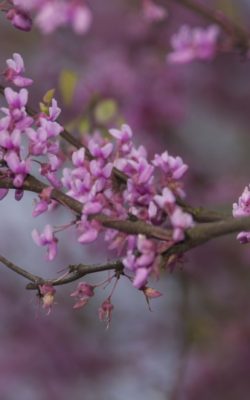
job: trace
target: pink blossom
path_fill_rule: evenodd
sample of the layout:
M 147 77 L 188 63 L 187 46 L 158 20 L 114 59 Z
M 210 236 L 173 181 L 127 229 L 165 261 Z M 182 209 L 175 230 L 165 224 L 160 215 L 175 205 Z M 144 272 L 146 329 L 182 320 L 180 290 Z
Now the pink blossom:
M 131 128 L 128 126 L 129 125 L 123 124 L 121 128 L 121 130 L 115 129 L 110 129 L 109 132 L 112 136 L 121 142 L 125 143 L 131 140 L 131 139 L 133 135 Z
M 28 99 L 28 91 L 25 89 L 24 88 L 19 91 L 19 93 L 7 87 L 4 91 L 5 97 L 9 106 L 12 109 L 16 109 L 14 108 L 20 109 L 26 106 Z
M 47 246 L 47 260 L 52 261 L 55 257 L 57 253 L 57 244 L 58 240 L 54 235 L 51 225 L 47 224 L 44 229 L 44 231 L 40 234 L 35 228 L 32 232 L 32 237 L 35 243 L 39 246 Z
M 99 319 L 107 324 L 107 328 L 108 328 L 111 320 L 111 315 L 114 308 L 113 304 L 111 303 L 110 298 L 107 298 L 102 304 L 98 311 L 99 315 Z
M 179 32 L 172 36 L 171 43 L 173 50 L 167 57 L 167 61 L 171 63 L 186 63 L 191 61 L 195 59 L 210 60 L 214 58 L 217 48 L 217 41 L 219 34 L 219 30 L 218 26 L 212 25 L 207 28 L 191 28 L 185 25 L 180 28 Z
M 250 214 L 250 187 L 246 186 L 244 189 L 243 193 L 241 195 L 238 200 L 238 203 L 233 203 L 233 216 L 237 218 L 240 217 L 249 216 Z M 244 244 L 250 242 L 250 232 L 240 232 L 237 236 L 237 239 L 241 242 L 239 243 Z
M 152 163 L 157 167 L 161 169 L 164 173 L 170 175 L 173 179 L 177 180 L 183 177 L 184 173 L 187 171 L 188 167 L 179 156 L 175 157 L 169 155 L 167 151 L 166 151 L 160 155 L 156 154 Z
M 101 226 L 97 221 L 93 220 L 89 221 L 86 216 L 87 215 L 83 214 L 81 220 L 78 224 L 78 228 L 80 235 L 78 238 L 78 242 L 86 244 L 90 243 L 96 240 L 98 236 Z
M 250 187 L 248 186 L 246 186 L 243 192 L 239 198 L 238 201 L 238 203 L 233 203 L 233 216 L 235 217 L 239 217 L 246 216 L 250 215 Z
M 1 146 L 8 150 L 14 150 L 18 151 L 20 149 L 21 141 L 21 132 L 19 129 L 15 129 L 11 132 L 7 131 L 2 131 L 0 135 L 0 146 Z
M 32 215 L 34 217 L 38 216 L 43 213 L 47 211 L 49 206 L 49 202 L 45 200 L 40 199 L 39 201 L 36 201 L 35 206 L 33 210 Z
M 174 204 L 176 200 L 174 195 L 172 191 L 169 188 L 165 187 L 162 192 L 162 195 L 155 195 L 154 198 L 155 203 L 162 209 L 165 209 L 166 206 Z
M 93 157 L 97 157 L 101 158 L 106 159 L 109 157 L 113 150 L 113 144 L 111 143 L 107 143 L 102 146 L 101 146 L 93 139 L 91 139 L 88 144 L 88 148 L 90 152 Z
M 150 299 L 154 298 L 158 298 L 158 297 L 162 296 L 162 293 L 150 287 L 145 287 L 142 289 L 146 297 Z
M 32 27 L 32 21 L 28 13 L 20 9 L 16 8 L 13 8 L 9 10 L 6 15 L 7 17 L 7 19 L 9 19 L 14 27 L 21 30 L 26 31 L 30 31 Z
M 9 191 L 9 189 L 1 188 L 0 189 L 0 200 L 4 199 L 8 193 Z
M 80 282 L 78 285 L 77 289 L 72 293 L 71 292 L 71 296 L 76 298 L 76 302 L 73 308 L 80 308 L 84 306 L 88 303 L 89 299 L 94 296 L 94 292 L 95 286 L 89 284 L 85 282 Z
M 85 150 L 84 148 L 80 148 L 80 149 L 72 153 L 72 162 L 75 167 L 79 167 L 84 166 L 85 156 Z
M 61 112 L 61 109 L 58 107 L 57 102 L 54 98 L 53 98 L 51 102 L 51 106 L 49 108 L 49 118 L 47 118 L 51 121 L 55 121 L 59 116 Z
M 135 273 L 135 276 L 133 282 L 133 286 L 138 289 L 140 289 L 144 286 L 146 285 L 148 277 L 151 271 L 149 269 L 145 268 L 141 267 L 143 268 L 138 268 Z
M 22 75 L 25 71 L 24 64 L 23 60 L 20 54 L 16 53 L 13 54 L 13 59 L 8 59 L 6 62 L 8 67 L 4 74 L 6 80 L 9 81 L 13 82 L 16 86 L 23 87 L 31 85 L 33 82 L 31 79 L 23 77 Z
M 144 16 L 147 20 L 151 22 L 160 21 L 166 18 L 167 14 L 167 9 L 155 3 L 154 1 L 150 0 L 143 0 L 143 12 Z
M 42 300 L 43 308 L 47 311 L 48 315 L 51 311 L 52 306 L 54 303 L 54 298 L 56 291 L 54 287 L 50 284 L 42 284 L 44 285 L 39 285 L 39 290 Z
M 44 0 L 12 0 L 13 4 L 21 8 L 22 9 L 26 10 L 30 10 L 30 11 L 34 9 L 35 8 L 39 7 L 43 1 Z
M 245 244 L 250 242 L 250 232 L 248 232 L 242 231 L 244 232 L 240 232 L 237 236 L 237 240 L 239 240 L 241 244 Z
M 171 223 L 173 227 L 174 231 L 173 232 L 173 240 L 177 242 L 183 240 L 185 236 L 184 234 L 185 230 L 193 226 L 194 224 L 193 218 L 190 214 L 183 212 L 181 208 L 180 207 L 176 207 L 174 211 L 170 217 Z
M 68 13 L 68 20 L 76 34 L 82 34 L 86 33 L 89 29 L 91 25 L 93 17 L 91 12 L 89 8 L 85 5 L 78 4 L 72 2 L 69 6 L 67 13 Z
M 65 25 L 67 21 L 67 7 L 66 3 L 61 2 L 57 2 L 46 2 L 39 8 L 35 18 L 35 23 L 41 30 L 45 34 L 50 34 L 59 27 Z
M 6 161 L 8 166 L 15 176 L 13 182 L 14 186 L 19 187 L 17 188 L 21 187 L 26 176 L 30 171 L 31 167 L 29 159 L 23 160 L 21 160 L 15 151 L 11 151 L 7 153 L 5 157 L 5 161 Z

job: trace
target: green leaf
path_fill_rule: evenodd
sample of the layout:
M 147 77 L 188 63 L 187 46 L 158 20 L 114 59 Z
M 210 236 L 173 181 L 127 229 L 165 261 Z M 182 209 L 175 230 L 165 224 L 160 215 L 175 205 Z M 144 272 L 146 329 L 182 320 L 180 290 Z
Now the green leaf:
M 61 71 L 59 78 L 59 87 L 63 100 L 64 104 L 68 106 L 72 103 L 72 101 L 74 94 L 77 81 L 77 76 L 73 71 L 64 69 L 66 70 Z
M 43 97 L 43 102 L 47 105 L 49 106 L 51 103 L 55 93 L 55 89 L 53 88 L 49 90 L 48 90 Z
M 118 111 L 117 103 L 112 99 L 106 99 L 101 101 L 97 104 L 97 105 L 95 109 L 95 117 L 98 123 L 104 124 L 108 122 L 112 119 L 114 118 Z

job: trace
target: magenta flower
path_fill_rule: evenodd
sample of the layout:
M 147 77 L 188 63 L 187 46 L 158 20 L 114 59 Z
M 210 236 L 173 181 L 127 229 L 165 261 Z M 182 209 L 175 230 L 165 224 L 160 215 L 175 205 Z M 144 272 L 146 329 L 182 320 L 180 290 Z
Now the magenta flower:
M 144 293 L 147 298 L 150 299 L 157 298 L 162 296 L 162 293 L 150 287 L 144 287 L 143 290 Z
M 187 171 L 188 167 L 187 165 L 183 163 L 183 162 L 180 156 L 174 157 L 169 155 L 167 151 L 166 151 L 160 155 L 156 154 L 153 161 L 152 160 L 153 165 L 161 169 L 164 173 L 168 175 L 172 178 L 176 180 L 177 180 L 183 177 L 184 173 Z
M 128 125 L 124 124 L 123 124 L 120 130 L 116 129 L 110 129 L 109 132 L 117 141 L 118 143 L 118 145 L 123 155 L 124 155 L 128 154 L 131 150 L 133 145 L 132 144 L 131 140 L 133 135 L 131 128 Z M 116 167 L 120 169 L 118 166 Z
M 148 277 L 151 271 L 147 268 L 145 268 L 141 267 L 143 268 L 138 268 L 135 273 L 135 276 L 133 282 L 133 286 L 138 289 L 142 289 L 141 288 L 146 285 Z
M 72 162 L 75 167 L 79 167 L 84 166 L 85 156 L 85 150 L 84 148 L 80 148 L 80 149 L 72 153 Z
M 18 151 L 20 150 L 21 140 L 21 133 L 19 129 L 15 129 L 11 132 L 7 131 L 8 130 L 1 131 L 0 136 L 0 146 L 4 147 L 7 150 L 13 150 Z
M 133 135 L 131 128 L 128 125 L 124 124 L 123 124 L 120 130 L 116 129 L 110 129 L 109 132 L 111 135 L 119 141 L 125 143 L 131 140 L 131 139 Z
M 186 229 L 191 228 L 194 224 L 193 218 L 190 214 L 183 212 L 181 208 L 180 207 L 176 207 L 174 211 L 170 217 L 171 223 L 173 227 L 174 231 L 173 232 L 173 240 L 176 242 L 180 241 L 184 239 L 185 235 L 184 233 Z
M 113 144 L 111 143 L 107 143 L 102 146 L 93 139 L 91 139 L 88 144 L 88 148 L 90 152 L 93 157 L 97 157 L 105 160 L 109 157 L 113 150 Z
M 232 212 L 234 217 L 240 217 L 249 216 L 250 214 L 250 187 L 246 186 L 244 189 L 243 193 L 241 195 L 238 200 L 238 203 L 233 203 L 233 212 Z M 250 242 L 250 232 L 241 232 L 237 235 L 237 239 L 241 242 L 239 243 L 244 244 Z
M 7 195 L 9 191 L 9 189 L 1 188 L 0 189 L 0 200 L 4 199 Z
M 170 206 L 174 204 L 176 200 L 174 195 L 172 191 L 169 188 L 165 187 L 162 192 L 162 195 L 155 195 L 154 198 L 155 203 L 162 209 L 164 210 L 166 206 Z M 152 208 L 152 205 L 151 206 Z
M 237 236 L 237 241 L 238 239 L 241 244 L 245 244 L 250 242 L 250 232 L 248 232 L 242 231 L 244 232 L 240 232 Z
M 49 118 L 47 118 L 51 121 L 55 121 L 59 116 L 61 112 L 61 109 L 58 107 L 57 102 L 53 97 L 51 104 L 52 103 L 50 107 L 49 108 Z
M 55 257 L 57 253 L 57 244 L 58 240 L 54 235 L 52 227 L 49 224 L 45 226 L 44 231 L 40 234 L 35 228 L 32 232 L 32 237 L 35 243 L 39 246 L 47 246 L 47 254 L 46 258 L 50 261 L 52 261 Z
M 4 74 L 6 80 L 14 83 L 16 86 L 23 87 L 31 85 L 34 81 L 30 79 L 23 76 L 22 76 L 25 71 L 24 64 L 23 60 L 20 54 L 16 53 L 13 54 L 13 59 L 8 59 L 6 62 L 8 67 Z
M 13 89 L 7 87 L 4 91 L 5 97 L 10 108 L 11 109 L 21 109 L 26 106 L 28 99 L 28 92 L 26 89 L 22 88 L 19 92 L 19 93 L 14 91 Z
M 30 17 L 27 12 L 24 11 L 17 8 L 13 8 L 9 10 L 6 15 L 8 20 L 10 20 L 12 25 L 16 28 L 25 31 L 30 31 L 32 27 L 32 21 Z
M 31 167 L 29 159 L 23 160 L 21 160 L 15 151 L 11 151 L 7 153 L 8 154 L 4 157 L 8 166 L 15 176 L 13 182 L 14 186 L 18 188 L 21 187 L 26 176 L 30 171 Z
M 233 203 L 233 216 L 235 217 L 239 217 L 246 216 L 250 215 L 250 188 L 248 185 L 244 190 L 238 200 L 238 203 Z
M 76 302 L 73 308 L 80 308 L 84 306 L 88 303 L 89 299 L 94 296 L 94 292 L 95 286 L 89 284 L 85 282 L 80 282 L 78 285 L 77 289 L 69 296 L 71 296 L 76 298 Z
M 86 33 L 89 29 L 91 25 L 93 17 L 91 12 L 89 8 L 85 5 L 78 4 L 72 2 L 69 6 L 67 12 L 68 20 L 76 34 L 82 34 Z
M 80 235 L 78 238 L 78 242 L 86 244 L 91 243 L 97 239 L 100 229 L 101 231 L 101 227 L 100 223 L 94 220 L 90 221 L 88 221 L 86 216 L 87 215 L 83 214 L 81 220 L 78 224 L 78 229 L 80 233 Z
M 213 25 L 208 27 L 207 29 L 201 28 L 191 28 L 185 25 L 180 28 L 179 32 L 173 35 L 171 39 L 171 43 L 173 50 L 167 57 L 167 61 L 170 63 L 186 63 L 196 59 L 209 60 L 213 59 L 216 53 L 217 47 L 217 41 L 219 34 L 219 30 L 218 26 Z
M 56 30 L 57 28 L 66 24 L 67 20 L 67 5 L 61 2 L 57 2 L 45 2 L 38 10 L 35 20 L 36 24 L 44 34 L 49 34 Z
M 52 285 L 48 284 L 42 284 L 44 285 L 39 285 L 39 290 L 42 300 L 43 308 L 46 310 L 48 315 L 51 311 L 52 306 L 54 303 L 54 297 L 56 292 L 55 288 Z
M 102 304 L 98 311 L 100 320 L 105 322 L 107 326 L 107 328 L 109 327 L 111 319 L 111 315 L 114 308 L 113 304 L 111 303 L 110 298 L 107 298 Z
M 167 16 L 167 9 L 155 3 L 154 1 L 150 0 L 143 0 L 143 14 L 145 18 L 146 19 L 151 22 L 155 22 L 160 21 L 166 18 Z

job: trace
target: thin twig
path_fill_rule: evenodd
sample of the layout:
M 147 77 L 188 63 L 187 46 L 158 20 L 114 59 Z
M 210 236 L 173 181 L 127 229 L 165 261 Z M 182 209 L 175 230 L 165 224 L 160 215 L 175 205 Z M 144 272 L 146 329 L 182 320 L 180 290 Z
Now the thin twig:
M 69 275 L 61 279 L 55 279 L 43 281 L 49 284 L 55 286 L 64 285 L 75 281 L 85 276 L 90 274 L 107 271 L 114 270 L 118 272 L 122 272 L 124 268 L 123 264 L 122 264 L 121 260 L 117 260 L 105 264 L 93 265 L 87 265 L 81 264 L 75 265 L 71 265 L 68 267 L 69 271 Z M 25 289 L 33 290 L 37 288 L 37 283 L 28 283 Z
M 0 256 L 0 262 L 6 266 L 8 268 L 20 275 L 32 282 L 36 284 L 36 285 L 43 281 L 43 279 L 38 276 L 33 274 L 22 268 L 11 262 L 1 255 Z
M 174 245 L 162 254 L 163 262 L 164 266 L 170 257 L 174 255 L 181 255 L 194 248 L 217 237 L 246 230 L 250 230 L 250 217 L 244 217 L 239 219 L 231 218 L 217 222 L 200 224 L 186 231 L 186 239 Z M 86 264 L 71 265 L 68 267 L 69 275 L 60 279 L 57 278 L 48 280 L 32 274 L 22 268 L 19 267 L 4 258 L 5 257 L 0 256 L 0 261 L 9 268 L 32 282 L 27 285 L 27 289 L 37 289 L 40 284 L 47 283 L 56 286 L 63 285 L 77 280 L 86 275 L 103 271 L 113 270 L 122 272 L 124 267 L 121 260 L 117 260 L 105 264 L 97 265 L 84 265 Z

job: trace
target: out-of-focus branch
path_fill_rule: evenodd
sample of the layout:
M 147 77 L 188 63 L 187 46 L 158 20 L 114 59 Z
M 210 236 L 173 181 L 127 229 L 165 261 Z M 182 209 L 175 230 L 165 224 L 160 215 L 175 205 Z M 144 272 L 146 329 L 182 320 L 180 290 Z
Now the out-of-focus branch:
M 215 10 L 210 8 L 205 5 L 193 0 L 170 0 L 171 2 L 176 3 L 198 14 L 210 22 L 214 23 L 220 26 L 222 30 L 232 38 L 235 46 L 240 48 L 242 50 L 247 50 L 249 47 L 249 32 L 242 27 L 238 25 L 219 10 L 215 8 Z

